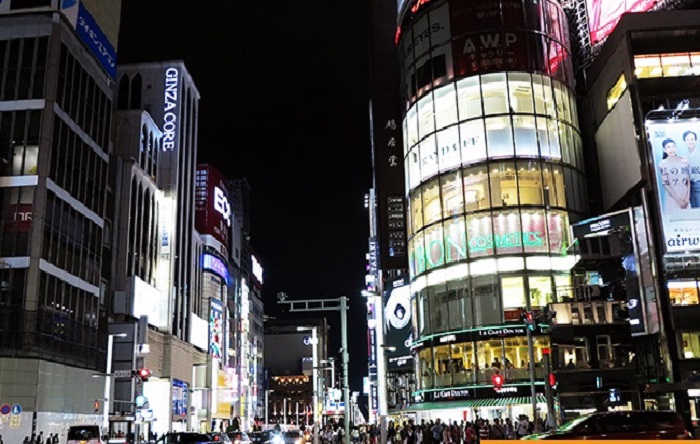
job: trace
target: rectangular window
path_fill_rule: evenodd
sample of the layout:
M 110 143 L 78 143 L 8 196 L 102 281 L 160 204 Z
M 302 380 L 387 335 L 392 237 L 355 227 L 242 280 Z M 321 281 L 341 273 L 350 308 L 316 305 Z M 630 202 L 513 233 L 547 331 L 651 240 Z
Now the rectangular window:
M 438 132 L 437 134 L 438 154 L 438 160 L 440 173 L 446 171 L 459 167 L 461 164 L 459 136 L 459 128 L 455 125 Z
M 513 115 L 513 122 L 514 135 L 516 156 L 539 156 L 539 151 L 537 141 L 537 134 L 535 124 L 535 117 L 527 116 Z
M 424 224 L 428 225 L 436 221 L 441 219 L 442 211 L 441 212 L 440 191 L 439 182 L 437 178 L 423 185 L 423 206 Z
M 542 276 L 538 277 L 529 277 L 529 286 L 531 305 L 534 308 L 542 308 L 552 302 L 552 287 L 551 278 L 548 276 Z
M 510 104 L 511 110 L 517 113 L 525 113 L 532 114 L 534 110 L 533 103 L 533 90 L 531 82 L 530 74 L 522 73 L 508 73 L 508 87 L 510 98 Z
M 488 156 L 490 159 L 502 157 L 514 157 L 513 138 L 510 116 L 502 116 L 485 119 L 487 143 L 488 149 Z
M 515 162 L 500 162 L 491 165 L 491 207 L 497 207 L 518 206 L 518 189 Z
M 442 203 L 443 213 L 443 218 L 446 219 L 453 216 L 461 214 L 464 212 L 464 201 L 463 197 L 461 175 L 459 171 L 445 175 L 440 178 L 441 183 L 443 204 Z
M 480 87 L 479 76 L 473 76 L 459 81 L 457 82 L 459 113 L 460 120 L 464 120 L 482 116 L 481 92 Z
M 414 106 L 408 110 L 406 117 L 406 121 L 407 133 L 408 137 L 407 142 L 409 147 L 413 147 L 418 141 L 418 126 L 417 111 L 417 107 Z
M 699 305 L 698 283 L 694 280 L 684 280 L 682 281 L 668 281 L 668 287 L 669 295 L 672 305 L 678 306 Z
M 410 194 L 410 209 L 411 221 L 410 228 L 411 230 L 409 234 L 410 235 L 418 231 L 423 227 L 422 206 L 422 199 L 420 189 Z
M 432 134 L 420 142 L 420 176 L 422 181 L 434 176 L 438 173 L 438 155 L 435 134 Z
M 700 359 L 700 332 L 683 332 L 682 335 L 682 340 L 683 358 L 688 359 Z
M 506 73 L 498 73 L 494 74 L 482 75 L 482 84 L 484 108 L 484 115 L 497 114 L 503 114 L 508 113 L 508 103 L 506 79 Z
M 523 279 L 522 277 L 502 277 L 501 281 L 503 300 L 503 304 L 504 310 L 523 308 L 526 307 L 525 293 Z
M 485 166 L 480 167 L 464 168 L 463 173 L 464 201 L 466 211 L 474 211 L 490 207 L 490 188 L 488 175 Z
M 457 122 L 457 113 L 456 92 L 453 84 L 451 84 L 434 91 L 435 101 L 435 114 L 436 128 L 439 129 L 453 124 Z
M 460 140 L 462 164 L 467 165 L 481 161 L 486 159 L 486 141 L 483 118 L 471 121 L 460 124 Z
M 432 94 L 429 94 L 419 100 L 417 108 L 418 110 L 418 130 L 419 138 L 423 138 L 430 134 L 434 133 L 435 129 L 435 124 L 433 107 Z

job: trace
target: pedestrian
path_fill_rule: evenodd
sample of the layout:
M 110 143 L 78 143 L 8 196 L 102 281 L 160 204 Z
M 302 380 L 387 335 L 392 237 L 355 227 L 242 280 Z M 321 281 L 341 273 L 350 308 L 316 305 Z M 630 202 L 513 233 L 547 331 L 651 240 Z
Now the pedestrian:
M 44 432 L 42 431 L 40 431 L 38 438 L 36 440 L 36 444 L 44 444 Z
M 527 415 L 521 415 L 520 418 L 519 422 L 517 426 L 517 438 L 519 439 L 529 434 L 528 430 L 529 426 L 529 423 Z
M 495 439 L 500 440 L 505 439 L 506 435 L 505 432 L 500 423 L 500 419 L 495 417 L 493 426 L 491 427 L 490 436 L 488 436 L 492 439 Z
M 4 444 L 4 442 L 1 433 L 0 436 L 0 444 Z
M 457 421 L 454 421 L 450 429 L 451 438 L 451 442 L 454 444 L 461 444 L 462 436 L 462 430 L 458 424 Z
M 53 433 L 50 433 L 48 437 L 46 439 L 46 443 L 44 444 L 52 444 L 53 442 Z M 0 444 L 2 444 L 1 442 Z
M 514 440 L 515 438 L 515 431 L 514 427 L 510 418 L 506 418 L 505 421 L 505 426 L 504 428 L 506 436 L 506 439 L 510 440 Z
M 25 437 L 22 444 L 30 444 L 30 440 L 29 436 L 25 436 Z
M 442 443 L 444 438 L 443 435 L 444 428 L 442 424 L 440 419 L 437 419 L 431 430 L 431 433 L 433 444 L 438 444 Z

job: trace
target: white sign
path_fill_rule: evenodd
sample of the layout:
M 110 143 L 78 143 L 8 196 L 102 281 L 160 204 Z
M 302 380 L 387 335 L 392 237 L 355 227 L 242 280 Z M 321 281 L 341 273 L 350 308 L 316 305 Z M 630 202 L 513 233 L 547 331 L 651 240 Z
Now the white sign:
M 665 240 L 665 249 L 667 253 L 696 251 L 700 250 L 700 152 L 697 146 L 697 138 L 700 133 L 700 122 L 689 120 L 665 120 L 646 124 L 654 161 L 656 178 L 656 185 Z
M 252 271 L 254 276 L 258 281 L 258 282 L 262 284 L 263 282 L 263 269 L 258 261 L 255 257 L 256 256 L 252 256 Z
M 214 208 L 223 216 L 226 221 L 228 226 L 231 226 L 231 208 L 228 200 L 223 190 L 219 187 L 215 187 L 214 192 L 215 190 Z
M 113 373 L 114 376 L 118 378 L 122 378 L 131 377 L 131 370 L 115 370 Z
M 164 113 L 163 124 L 163 151 L 170 151 L 174 150 L 177 136 L 177 107 L 179 99 L 178 95 L 179 89 L 179 72 L 177 68 L 167 68 L 165 75 Z

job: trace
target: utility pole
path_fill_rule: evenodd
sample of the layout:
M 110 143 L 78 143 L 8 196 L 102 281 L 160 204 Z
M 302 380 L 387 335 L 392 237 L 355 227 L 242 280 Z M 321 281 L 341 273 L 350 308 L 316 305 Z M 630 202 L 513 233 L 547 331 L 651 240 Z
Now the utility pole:
M 349 364 L 349 359 L 347 337 L 347 321 L 348 299 L 345 295 L 334 299 L 304 300 L 289 301 L 285 293 L 277 293 L 278 303 L 289 305 L 289 312 L 300 312 L 339 311 L 341 318 L 341 335 L 342 341 L 341 345 L 342 349 L 343 378 L 342 382 L 344 403 L 345 407 L 344 421 L 345 443 L 347 444 L 349 437 L 349 422 L 350 417 L 349 412 L 349 384 L 348 380 Z M 318 430 L 320 426 L 318 418 L 318 405 L 314 405 L 314 433 L 313 440 L 314 444 L 318 444 Z M 318 390 L 315 386 L 314 391 Z

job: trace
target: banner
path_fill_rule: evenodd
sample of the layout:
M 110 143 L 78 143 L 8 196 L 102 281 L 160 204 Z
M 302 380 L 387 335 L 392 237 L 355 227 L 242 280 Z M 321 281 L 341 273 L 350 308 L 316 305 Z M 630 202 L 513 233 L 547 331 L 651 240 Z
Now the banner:
M 651 121 L 647 125 L 648 138 L 652 151 L 655 169 L 658 198 L 666 253 L 699 251 L 700 247 L 700 154 L 697 147 L 697 138 L 700 131 L 700 122 L 688 120 L 673 120 Z
M 617 0 L 613 1 L 607 0 L 587 0 L 588 19 L 591 41 L 594 45 L 602 41 L 614 30 L 622 15 L 627 12 L 642 12 L 650 9 L 657 4 L 660 0 Z
M 412 320 L 412 310 L 410 286 L 404 281 L 398 282 L 388 282 L 386 285 L 384 308 L 385 334 L 385 345 L 393 348 L 386 350 L 387 362 L 388 371 L 399 369 L 413 368 L 413 358 L 410 350 L 410 346 L 413 341 Z

